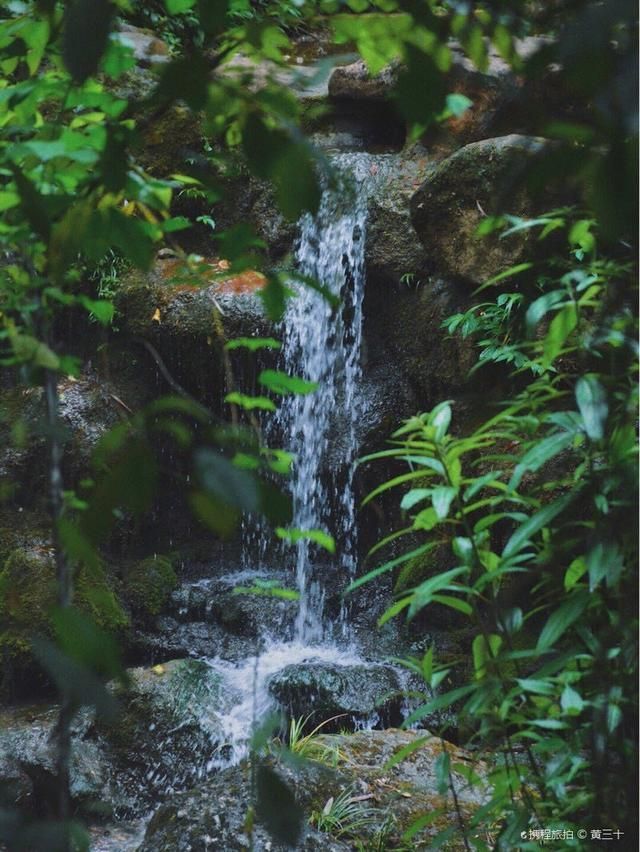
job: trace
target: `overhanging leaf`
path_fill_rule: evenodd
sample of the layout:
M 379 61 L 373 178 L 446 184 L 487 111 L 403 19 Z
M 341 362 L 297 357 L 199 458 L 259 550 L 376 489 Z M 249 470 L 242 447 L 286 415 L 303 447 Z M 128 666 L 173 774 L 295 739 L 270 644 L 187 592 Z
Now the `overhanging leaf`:
M 297 847 L 301 835 L 304 822 L 304 812 L 296 800 L 293 792 L 290 788 L 274 770 L 267 766 L 261 764 L 258 768 L 256 775 L 256 814 L 271 836 L 278 842 L 290 847 Z
M 550 615 L 538 639 L 537 645 L 538 651 L 545 651 L 551 648 L 555 643 L 581 615 L 588 605 L 591 596 L 585 591 L 581 591 L 571 595 L 561 606 Z
M 299 377 L 294 376 L 290 376 L 282 372 L 273 370 L 263 370 L 258 377 L 258 382 L 265 387 L 280 395 L 293 394 L 305 395 L 313 392 L 319 387 L 317 383 L 307 381 Z
M 71 0 L 66 7 L 64 21 L 63 50 L 63 60 L 75 82 L 81 84 L 89 77 L 95 74 L 107 44 L 113 11 L 113 6 L 110 0 Z
M 583 419 L 584 427 L 588 437 L 595 441 L 602 439 L 608 412 L 608 404 L 605 390 L 600 382 L 594 374 L 587 374 L 577 380 L 575 392 L 577 404 Z

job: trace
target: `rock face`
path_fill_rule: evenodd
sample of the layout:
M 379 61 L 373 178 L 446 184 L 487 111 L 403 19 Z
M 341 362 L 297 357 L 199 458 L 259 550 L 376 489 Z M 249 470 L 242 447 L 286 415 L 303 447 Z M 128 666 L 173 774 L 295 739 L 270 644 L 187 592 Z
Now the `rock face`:
M 413 225 L 428 253 L 430 261 L 439 273 L 480 283 L 520 260 L 527 241 L 525 235 L 503 241 L 492 236 L 483 239 L 476 237 L 476 229 L 486 214 L 505 209 L 513 215 L 530 216 L 535 212 L 534 202 L 523 186 L 524 172 L 544 149 L 544 140 L 513 134 L 468 144 L 440 163 L 411 199 L 411 214 Z
M 436 761 L 445 747 L 453 764 L 470 764 L 481 779 L 486 777 L 486 767 L 467 753 L 430 735 L 427 731 L 402 731 L 393 729 L 336 736 L 319 736 L 318 741 L 337 751 L 337 765 L 330 769 L 308 760 L 294 770 L 282 765 L 274 767 L 276 772 L 295 794 L 297 803 L 313 827 L 307 828 L 296 849 L 332 852 L 354 848 L 354 841 L 371 843 L 371 848 L 396 848 L 404 831 L 419 817 L 442 808 L 442 815 L 412 838 L 412 849 L 432 849 L 433 836 L 457 820 L 453 801 L 438 792 L 435 769 Z M 197 849 L 244 850 L 250 847 L 247 816 L 251 803 L 251 777 L 249 767 L 244 764 L 223 771 L 195 790 L 175 796 L 157 811 L 150 824 L 139 852 L 186 852 Z M 322 819 L 323 811 L 330 814 L 332 805 L 339 796 L 345 796 L 360 816 L 357 832 L 334 829 L 341 837 L 333 836 Z M 474 788 L 454 769 L 453 776 L 460 809 L 467 819 L 486 799 L 488 784 L 484 781 Z M 280 850 L 284 848 L 271 839 L 259 820 L 254 824 L 253 845 L 254 850 Z M 403 761 L 388 770 L 384 764 L 402 748 L 415 744 L 419 738 L 422 744 Z M 455 850 L 465 848 L 461 839 L 446 847 Z
M 80 712 L 73 725 L 71 792 L 76 806 L 92 815 L 129 817 L 144 812 L 168 792 L 191 786 L 208 775 L 208 764 L 217 736 L 215 711 L 221 704 L 219 677 L 209 666 L 197 660 L 179 660 L 149 669 L 138 668 L 130 671 L 130 684 L 126 690 L 116 690 L 121 710 L 112 724 L 97 720 L 87 711 Z M 57 718 L 57 707 L 7 710 L 0 719 L 0 781 L 11 781 L 19 803 L 29 808 L 45 811 L 55 800 L 54 750 L 52 734 Z
M 377 102 L 388 100 L 391 96 L 397 79 L 398 65 L 389 65 L 378 74 L 371 76 L 363 59 L 353 63 L 335 68 L 329 80 L 328 89 L 330 97 L 360 101 Z
M 345 666 L 334 666 L 324 663 L 311 661 L 286 667 L 272 678 L 268 689 L 291 718 L 311 716 L 310 724 L 314 726 L 333 717 L 340 717 L 324 728 L 331 730 L 362 724 L 389 726 L 400 722 L 402 705 L 401 685 L 396 671 L 390 667 L 376 664 Z
M 225 341 L 234 337 L 268 336 L 273 330 L 264 312 L 260 292 L 267 281 L 262 274 L 250 270 L 234 275 L 226 273 L 225 261 L 211 258 L 185 265 L 173 257 L 158 260 L 146 276 L 135 272 L 124 284 L 117 301 L 124 328 L 134 340 L 141 358 L 152 364 L 157 351 L 169 372 L 169 377 L 164 375 L 162 392 L 170 390 L 171 377 L 199 399 L 220 404 L 224 394 L 225 372 L 223 348 Z M 143 347 L 149 344 L 154 348 L 145 354 Z
M 41 388 L 16 388 L 2 393 L 0 407 L 8 415 L 0 424 L 0 477 L 14 485 L 13 499 L 17 502 L 34 494 L 47 495 L 46 472 L 47 445 L 44 426 L 46 415 L 44 394 Z M 98 380 L 96 376 L 88 374 L 76 379 L 62 378 L 58 385 L 60 418 L 64 431 L 64 474 L 71 483 L 86 472 L 90 456 L 99 439 L 113 426 L 121 421 L 122 411 L 117 390 L 112 383 Z M 10 433 L 20 427 L 23 439 L 15 444 Z
M 274 842 L 260 821 L 254 822 L 251 840 L 248 817 L 252 804 L 250 767 L 245 764 L 224 770 L 209 782 L 191 791 L 175 796 L 157 811 L 149 824 L 144 841 L 137 852 L 190 852 L 194 850 L 223 850 L 230 852 L 249 849 L 281 852 L 292 847 Z M 280 769 L 279 774 L 296 794 L 299 805 L 312 805 L 310 793 L 313 789 L 324 790 L 330 787 L 332 774 L 316 764 L 308 764 L 295 775 L 289 771 Z M 305 826 L 302 838 L 295 848 L 305 852 L 346 852 L 351 846 Z

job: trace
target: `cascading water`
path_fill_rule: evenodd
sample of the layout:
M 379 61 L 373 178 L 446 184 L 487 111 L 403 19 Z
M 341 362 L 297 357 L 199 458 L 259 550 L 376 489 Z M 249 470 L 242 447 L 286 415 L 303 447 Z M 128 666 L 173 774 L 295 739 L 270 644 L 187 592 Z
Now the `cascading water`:
M 338 310 L 323 295 L 305 284 L 297 286 L 297 295 L 288 304 L 284 325 L 283 357 L 286 371 L 300 375 L 319 386 L 313 394 L 287 397 L 276 418 L 281 434 L 288 435 L 295 461 L 292 479 L 293 527 L 304 530 L 321 529 L 330 531 L 338 542 L 339 556 L 335 568 L 345 580 L 354 574 L 356 546 L 355 502 L 352 484 L 354 463 L 357 451 L 355 428 L 358 416 L 358 387 L 361 374 L 360 357 L 364 284 L 364 251 L 368 184 L 373 176 L 369 156 L 360 154 L 334 158 L 335 186 L 325 189 L 317 215 L 302 217 L 297 252 L 299 274 L 318 283 L 340 301 Z M 314 545 L 307 540 L 297 542 L 295 570 L 300 599 L 295 638 L 305 643 L 325 638 L 326 630 L 323 621 L 323 583 L 314 573 Z M 344 633 L 347 623 L 341 618 L 341 626 Z
M 216 719 L 217 738 L 209 769 L 238 762 L 247 752 L 252 726 L 275 705 L 268 689 L 271 676 L 288 666 L 316 662 L 332 666 L 355 666 L 363 662 L 349 633 L 344 611 L 337 624 L 327 625 L 323 616 L 326 572 L 333 572 L 332 585 L 346 586 L 355 573 L 357 542 L 355 498 L 352 480 L 357 453 L 357 426 L 360 413 L 359 389 L 365 271 L 364 257 L 368 198 L 384 169 L 386 158 L 362 153 L 335 156 L 317 214 L 302 217 L 296 255 L 300 279 L 311 280 L 337 298 L 332 301 L 302 281 L 292 283 L 297 297 L 290 299 L 283 324 L 282 370 L 319 385 L 313 394 L 288 396 L 266 431 L 273 443 L 287 444 L 295 459 L 292 475 L 293 527 L 302 530 L 322 529 L 334 535 L 338 549 L 333 564 L 322 561 L 315 545 L 307 540 L 297 541 L 293 566 L 286 564 L 292 551 L 284 550 L 277 559 L 278 570 L 294 571 L 301 599 L 292 641 L 266 633 L 261 651 L 238 664 L 219 659 L 208 660 L 222 678 L 229 703 Z M 243 576 L 266 576 L 271 572 L 268 542 L 273 534 L 260 526 L 246 527 Z

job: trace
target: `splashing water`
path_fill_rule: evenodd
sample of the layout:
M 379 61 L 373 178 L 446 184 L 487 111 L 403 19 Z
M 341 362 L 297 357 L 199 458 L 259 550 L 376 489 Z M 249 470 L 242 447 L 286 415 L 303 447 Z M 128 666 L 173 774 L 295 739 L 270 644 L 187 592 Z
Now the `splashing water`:
M 337 178 L 332 186 L 326 185 L 317 215 L 302 217 L 297 252 L 297 265 L 301 276 L 314 280 L 340 301 L 338 309 L 310 286 L 298 285 L 296 297 L 291 299 L 285 316 L 283 354 L 286 371 L 318 384 L 318 389 L 310 395 L 287 397 L 276 418 L 280 432 L 290 437 L 290 448 L 296 458 L 292 477 L 293 527 L 304 530 L 321 529 L 329 531 L 337 541 L 339 555 L 333 568 L 345 582 L 354 575 L 357 543 L 353 473 L 357 451 L 356 430 L 360 405 L 359 394 L 365 264 L 365 245 L 368 196 L 381 170 L 370 155 L 360 153 L 337 156 L 332 162 Z M 296 544 L 295 574 L 301 598 L 295 633 L 299 641 L 313 642 L 326 638 L 327 628 L 323 623 L 324 590 L 314 563 L 314 546 L 307 540 Z M 344 611 L 339 624 L 343 636 L 348 633 Z

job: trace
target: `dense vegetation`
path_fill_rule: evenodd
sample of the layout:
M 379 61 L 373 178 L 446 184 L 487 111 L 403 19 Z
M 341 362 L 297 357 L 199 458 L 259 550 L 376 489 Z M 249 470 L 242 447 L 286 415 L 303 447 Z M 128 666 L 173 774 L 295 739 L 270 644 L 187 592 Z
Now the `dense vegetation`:
M 119 267 L 149 268 L 159 246 L 168 245 L 189 269 L 195 267 L 181 241 L 193 224 L 176 201 L 190 195 L 211 211 L 240 160 L 256 177 L 271 180 L 280 211 L 291 221 L 319 206 L 318 153 L 301 132 L 301 105 L 275 77 L 257 90 L 224 71 L 226 59 L 239 53 L 283 65 L 292 34 L 322 28 L 335 44 L 354 46 L 374 75 L 391 62 L 400 62 L 394 98 L 411 140 L 420 140 L 438 120 L 465 111 L 465 100 L 451 96 L 446 83 L 453 37 L 479 69 L 487 67 L 489 45 L 533 87 L 551 63 L 559 65 L 575 121 L 540 114 L 537 132 L 554 141 L 528 177 L 568 204 L 534 220 L 519 220 L 498 209 L 482 223 L 483 239 L 509 239 L 528 230 L 531 257 L 485 284 L 477 307 L 450 318 L 442 333 L 472 336 L 480 344 L 479 369 L 498 370 L 505 393 L 496 412 L 462 434 L 447 401 L 405 423 L 380 456 L 403 464 L 369 499 L 400 486 L 405 529 L 415 544 L 356 580 L 353 590 L 411 561 L 414 571 L 384 618 L 414 617 L 433 604 L 451 608 L 474 625 L 471 678 L 451 691 L 438 690 L 452 666 L 440 665 L 432 649 L 410 664 L 424 679 L 429 697 L 410 722 L 452 704 L 477 754 L 500 754 L 492 772 L 493 797 L 469 822 L 463 815 L 438 838 L 442 845 L 455 834 L 470 848 L 537 848 L 529 829 L 559 825 L 577 832 L 565 848 L 582 848 L 577 830 L 587 824 L 617 828 L 633 839 L 636 797 L 637 652 L 636 307 L 636 8 L 629 2 L 445 2 L 405 0 L 170 1 L 149 3 L 43 0 L 6 3 L 0 25 L 2 139 L 0 143 L 0 352 L 9 384 L 43 387 L 55 568 L 48 611 L 18 615 L 43 632 L 33 650 L 59 691 L 58 762 L 59 802 L 46 826 L 7 807 L 0 812 L 0 838 L 12 849 L 86 849 L 84 829 L 71 820 L 69 785 L 70 721 L 87 704 L 107 715 L 115 711 L 105 680 L 126 677 L 112 633 L 125 620 L 104 581 L 100 549 L 122 517 L 145 513 L 165 472 L 157 449 L 168 440 L 181 462 L 171 474 L 195 515 L 219 535 L 231 535 L 243 512 L 261 513 L 285 536 L 308 535 L 331 550 L 334 543 L 316 530 L 286 531 L 291 509 L 276 483 L 290 468 L 285 452 L 261 446 L 251 425 L 251 410 L 272 404 L 268 398 L 232 394 L 235 415 L 229 424 L 185 395 L 162 398 L 109 432 L 95 451 L 92 473 L 76 494 L 62 482 L 59 377 L 80 375 L 80 347 L 61 346 L 65 317 L 82 314 L 108 336 L 114 314 L 112 295 Z M 135 155 L 147 129 L 177 102 L 205 118 L 207 137 L 202 154 L 168 179 L 150 177 Z M 133 66 L 131 51 L 113 34 L 119 20 L 151 26 L 172 50 L 151 91 L 124 99 L 118 86 Z M 288 790 L 263 767 L 256 810 L 277 837 L 290 839 L 299 819 Z M 250 229 L 240 226 L 214 235 L 233 272 L 256 268 L 262 246 Z M 156 612 L 175 577 L 169 560 L 155 560 L 153 593 L 145 594 L 146 572 L 132 573 L 129 582 L 140 611 Z M 271 318 L 281 318 L 288 293 L 283 275 L 272 272 L 261 294 Z M 0 616 L 10 622 L 5 592 L 35 567 L 13 557 L 3 567 Z M 265 370 L 260 383 L 275 394 L 310 392 L 302 380 Z M 518 37 L 544 35 L 544 46 L 528 60 L 518 55 Z M 457 798 L 446 749 L 438 767 L 442 790 Z M 445 547 L 436 569 L 424 557 Z M 432 812 L 417 821 L 414 832 L 439 816 Z M 275 818 L 291 805 L 290 822 Z M 12 438 L 24 439 L 16 422 Z

